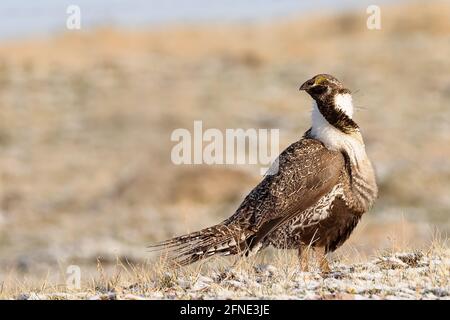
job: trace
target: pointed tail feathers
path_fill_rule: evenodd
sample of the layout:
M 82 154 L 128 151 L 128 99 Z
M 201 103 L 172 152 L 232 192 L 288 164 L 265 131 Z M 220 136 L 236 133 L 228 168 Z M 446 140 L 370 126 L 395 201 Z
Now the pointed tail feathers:
M 220 224 L 199 231 L 177 237 L 149 246 L 152 251 L 165 250 L 169 250 L 169 260 L 176 265 L 184 266 L 195 262 L 218 254 L 223 255 L 231 255 L 243 253 L 247 250 L 248 239 L 252 237 L 253 233 L 249 230 L 243 230 L 238 226 Z

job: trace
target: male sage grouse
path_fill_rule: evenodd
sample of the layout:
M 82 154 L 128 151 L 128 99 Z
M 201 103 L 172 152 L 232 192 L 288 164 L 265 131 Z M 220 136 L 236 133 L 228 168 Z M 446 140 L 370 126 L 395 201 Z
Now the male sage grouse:
M 334 251 L 346 241 L 364 213 L 368 211 L 377 197 L 377 187 L 372 166 L 365 151 L 365 146 L 358 126 L 352 118 L 353 109 L 351 92 L 334 77 L 327 74 L 319 74 L 301 85 L 300 90 L 304 90 L 314 99 L 312 113 L 312 126 L 304 135 L 302 139 L 292 144 L 278 156 L 278 171 L 265 177 L 246 197 L 233 215 L 224 221 L 214 226 L 153 245 L 154 249 L 170 249 L 170 260 L 179 265 L 186 265 L 214 255 L 229 255 L 253 253 L 269 245 L 282 249 L 298 249 L 301 269 L 308 270 L 308 249 L 313 248 L 322 271 L 326 272 L 330 271 L 325 253 Z

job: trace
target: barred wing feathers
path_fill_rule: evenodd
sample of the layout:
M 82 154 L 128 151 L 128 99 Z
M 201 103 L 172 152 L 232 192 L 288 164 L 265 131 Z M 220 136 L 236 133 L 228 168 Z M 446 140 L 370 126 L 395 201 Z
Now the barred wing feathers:
M 279 168 L 275 174 L 266 176 L 247 196 L 233 215 L 220 224 L 195 232 L 165 241 L 149 247 L 156 249 L 168 249 L 170 253 L 170 259 L 175 263 L 181 265 L 189 264 L 216 254 L 225 255 L 247 253 L 262 246 L 266 237 L 272 232 L 295 217 L 310 212 L 307 209 L 316 203 L 336 186 L 345 167 L 344 157 L 340 152 L 330 151 L 320 142 L 314 139 L 304 138 L 290 146 L 279 155 L 278 162 Z M 309 224 L 320 218 L 306 215 L 301 218 L 301 223 Z

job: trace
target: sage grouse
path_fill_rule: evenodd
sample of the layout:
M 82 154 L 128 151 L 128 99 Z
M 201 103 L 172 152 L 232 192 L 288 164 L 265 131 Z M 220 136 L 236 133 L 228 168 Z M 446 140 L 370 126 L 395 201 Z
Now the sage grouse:
M 214 255 L 230 255 L 254 253 L 270 245 L 280 249 L 298 249 L 300 264 L 303 270 L 308 270 L 308 249 L 313 248 L 322 271 L 327 273 L 330 269 L 325 254 L 334 251 L 348 239 L 363 214 L 369 210 L 375 201 L 378 192 L 373 168 L 365 150 L 365 146 L 358 126 L 352 118 L 353 108 L 351 92 L 334 77 L 327 74 L 319 74 L 301 85 L 300 90 L 304 90 L 313 98 L 312 119 L 312 126 L 304 135 L 302 139 L 292 144 L 280 154 L 277 161 L 278 170 L 271 175 L 267 175 L 246 197 L 233 215 L 224 221 L 214 226 L 156 244 L 150 247 L 157 250 L 164 248 L 170 250 L 170 260 L 179 265 L 186 265 Z

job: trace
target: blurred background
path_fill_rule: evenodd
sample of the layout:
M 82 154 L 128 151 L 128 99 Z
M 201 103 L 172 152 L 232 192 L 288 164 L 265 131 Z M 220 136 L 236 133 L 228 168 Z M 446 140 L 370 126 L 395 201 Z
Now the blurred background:
M 105 263 L 114 263 L 117 257 L 138 263 L 152 257 L 144 248 L 150 243 L 216 223 L 232 214 L 243 198 L 261 179 L 258 166 L 222 165 L 174 165 L 169 158 L 174 142 L 170 141 L 171 132 L 178 128 L 192 129 L 194 120 L 202 120 L 204 128 L 280 128 L 280 150 L 299 139 L 310 126 L 311 98 L 297 90 L 300 84 L 317 73 L 332 73 L 355 92 L 356 120 L 362 128 L 369 154 L 375 165 L 380 188 L 380 197 L 374 209 L 364 216 L 353 236 L 337 254 L 368 257 L 385 248 L 427 246 L 437 233 L 446 238 L 450 227 L 450 1 L 332 1 L 254 0 L 86 1 L 21 1 L 3 0 L 0 5 L 0 277 L 10 274 L 33 276 L 70 264 L 95 266 L 98 256 Z M 66 30 L 67 8 L 72 3 L 81 8 L 81 30 Z M 368 30 L 366 8 L 371 3 L 381 7 L 381 30 Z

